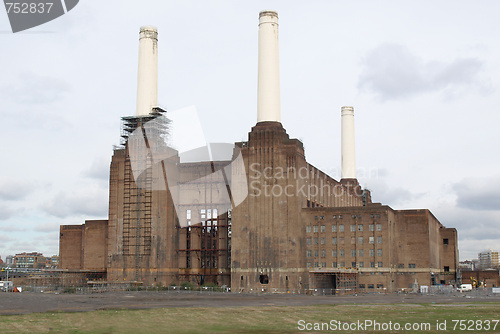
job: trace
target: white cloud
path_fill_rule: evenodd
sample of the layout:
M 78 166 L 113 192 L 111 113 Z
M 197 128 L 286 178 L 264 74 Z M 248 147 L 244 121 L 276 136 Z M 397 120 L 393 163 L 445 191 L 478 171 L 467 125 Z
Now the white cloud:
M 71 193 L 65 192 L 59 192 L 49 201 L 42 206 L 42 210 L 48 214 L 60 218 L 65 218 L 71 216 L 107 217 L 108 199 L 108 192 L 104 189 L 94 186 L 88 186 L 90 187 L 83 188 Z
M 500 211 L 500 176 L 494 176 L 489 178 L 467 178 L 462 180 L 454 185 L 452 189 L 456 192 L 457 198 L 457 207 L 466 208 L 473 210 L 491 210 Z
M 31 182 L 29 182 L 22 180 L 2 180 L 0 183 L 0 199 L 3 200 L 14 201 L 23 199 L 38 187 Z
M 475 58 L 458 58 L 446 61 L 425 61 L 413 53 L 405 46 L 387 43 L 379 46 L 368 53 L 361 62 L 362 68 L 358 83 L 358 89 L 374 93 L 382 101 L 409 98 L 423 93 L 434 92 L 444 92 L 448 96 L 461 92 L 465 92 L 469 89 L 478 89 L 485 92 L 485 85 L 478 76 L 483 68 L 483 62 Z

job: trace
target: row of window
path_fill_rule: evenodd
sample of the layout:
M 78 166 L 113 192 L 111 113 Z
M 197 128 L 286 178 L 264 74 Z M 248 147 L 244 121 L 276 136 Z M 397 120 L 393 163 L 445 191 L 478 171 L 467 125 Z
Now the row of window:
M 317 268 L 321 267 L 326 268 L 328 263 L 324 262 L 314 262 L 314 264 L 311 262 L 307 262 L 306 266 L 309 268 L 313 267 L 313 265 Z M 360 268 L 364 268 L 366 264 L 362 261 L 358 262 L 351 262 L 351 268 L 355 268 L 359 267 Z M 383 262 L 370 262 L 368 267 L 374 268 L 379 267 L 379 268 L 383 267 Z M 332 262 L 332 267 L 335 268 L 341 267 L 346 267 L 345 262 Z
M 309 245 L 313 245 L 311 244 L 318 245 L 318 244 L 325 245 L 326 243 L 326 238 L 324 237 L 319 238 L 317 237 L 311 238 L 313 237 L 307 237 L 306 240 L 306 244 Z M 356 244 L 356 240 L 357 240 L 357 244 L 361 245 L 365 243 L 366 239 L 365 237 L 351 237 L 351 244 Z M 382 244 L 382 236 L 377 236 L 376 239 L 372 236 L 371 236 L 369 237 L 368 238 L 368 244 L 375 244 L 375 239 L 377 244 Z M 331 242 L 331 244 L 345 244 L 345 238 L 343 237 L 332 237 Z
M 218 210 L 214 208 L 215 209 L 200 209 L 200 215 L 201 219 L 210 219 L 213 217 L 215 220 L 218 216 Z M 186 212 L 186 217 L 189 221 L 191 218 L 192 213 L 191 209 L 187 209 Z
M 380 219 L 382 215 L 378 214 L 370 214 L 370 218 L 375 219 L 375 218 Z M 352 214 L 351 217 L 353 219 L 362 219 L 362 215 L 356 215 Z M 333 215 L 332 218 L 335 219 L 343 219 L 343 215 Z M 323 216 L 315 216 L 315 220 L 324 220 L 325 218 L 325 216 L 321 215 Z
M 367 284 L 367 288 L 370 289 L 374 289 L 375 287 L 375 285 L 373 284 Z M 383 289 L 384 287 L 384 285 L 382 284 L 377 284 L 376 287 L 378 289 Z M 365 284 L 359 284 L 359 289 L 365 289 Z
M 315 233 L 322 232 L 326 232 L 326 225 L 322 225 L 318 226 L 319 225 L 309 226 L 311 225 L 307 226 L 306 227 L 306 232 L 309 233 L 313 232 Z M 360 231 L 360 232 L 364 230 L 364 225 L 362 224 L 351 224 L 350 227 L 350 231 L 353 232 Z M 382 231 L 382 224 L 370 224 L 368 225 L 369 231 Z M 344 232 L 344 226 L 345 225 L 342 224 L 338 225 L 332 225 L 332 229 L 331 227 L 332 232 Z
M 338 256 L 342 257 L 345 256 L 345 250 L 343 249 L 338 250 L 340 251 L 334 250 L 332 252 L 332 257 L 336 257 Z M 356 254 L 357 252 L 359 257 L 363 257 L 365 253 L 362 249 L 356 251 L 355 249 L 351 250 L 351 256 L 356 258 Z M 383 250 L 381 249 L 377 249 L 377 256 L 382 258 L 383 254 Z M 370 257 L 374 257 L 375 255 L 375 250 L 370 248 L 369 253 L 368 253 Z M 306 256 L 308 257 L 312 257 L 313 251 L 311 250 L 307 250 L 306 252 Z M 321 257 L 326 257 L 326 250 L 321 250 Z M 314 250 L 314 257 L 318 257 L 319 255 L 319 250 Z

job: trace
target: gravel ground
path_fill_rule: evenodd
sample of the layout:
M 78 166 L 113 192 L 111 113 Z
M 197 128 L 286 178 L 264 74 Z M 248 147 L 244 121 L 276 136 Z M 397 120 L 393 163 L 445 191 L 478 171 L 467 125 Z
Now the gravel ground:
M 371 294 L 352 296 L 315 296 L 280 294 L 247 294 L 227 293 L 169 292 L 165 291 L 155 292 L 138 291 L 134 292 L 108 292 L 92 294 L 64 294 L 25 292 L 19 293 L 0 293 L 0 315 L 15 314 L 26 314 L 36 312 L 52 312 L 56 311 L 69 312 L 79 312 L 113 308 L 138 309 L 173 307 L 227 307 L 250 306 L 297 306 L 327 304 L 395 304 L 416 303 L 461 304 L 475 302 L 500 302 L 500 295 L 479 295 L 473 292 L 460 294 L 436 295 L 388 294 Z

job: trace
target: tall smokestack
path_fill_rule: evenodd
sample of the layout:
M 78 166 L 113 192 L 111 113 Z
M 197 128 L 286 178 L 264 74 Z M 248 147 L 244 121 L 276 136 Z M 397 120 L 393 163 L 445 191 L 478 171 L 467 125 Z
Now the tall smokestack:
M 257 122 L 270 121 L 277 122 L 281 122 L 280 111 L 280 87 L 279 64 L 279 47 L 278 24 L 278 12 L 266 10 L 259 13 L 259 34 L 258 57 L 258 73 Z
M 355 147 L 354 119 L 354 108 L 350 106 L 345 106 L 341 108 L 342 117 L 341 122 L 341 163 L 342 167 L 341 172 L 341 179 L 356 179 L 356 170 Z
M 138 77 L 137 96 L 137 104 L 136 115 L 141 116 L 150 114 L 152 108 L 158 105 L 158 63 L 157 28 L 152 26 L 144 26 L 140 28 L 139 51 Z

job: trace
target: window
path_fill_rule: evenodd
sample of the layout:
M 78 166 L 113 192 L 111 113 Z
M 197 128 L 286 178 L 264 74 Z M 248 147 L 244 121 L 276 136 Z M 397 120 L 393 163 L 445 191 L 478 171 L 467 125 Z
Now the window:
M 326 243 L 326 238 L 324 237 L 323 236 L 320 240 L 321 245 L 325 245 Z
M 344 262 L 340 262 L 340 267 L 345 267 L 345 263 Z
M 306 238 L 306 243 L 307 245 L 311 245 L 312 243 L 312 239 L 313 238 L 310 237 Z
M 318 237 L 314 237 L 314 244 L 317 245 L 319 244 Z
M 339 232 L 344 232 L 344 225 L 342 224 L 340 225 L 339 226 Z
M 337 262 L 332 262 L 332 266 L 333 268 L 337 268 Z
M 314 265 L 314 267 L 319 267 L 319 262 L 315 262 Z
M 409 264 L 408 267 L 411 268 L 416 268 L 416 264 Z
M 382 236 L 378 236 L 377 239 L 377 244 L 382 244 Z
M 376 214 L 376 218 L 380 218 L 381 217 L 380 214 Z
M 358 227 L 358 231 L 363 231 L 363 225 L 362 224 L 358 224 L 357 229 Z
M 314 228 L 313 229 L 314 233 L 317 233 L 319 229 L 320 228 L 316 225 L 312 227 Z
M 309 268 L 313 267 L 312 266 L 312 263 L 311 262 L 307 262 L 306 266 Z
M 370 262 L 370 267 L 374 268 L 375 266 L 375 262 Z
M 358 244 L 363 244 L 364 238 L 362 237 L 358 237 Z
M 374 284 L 368 284 L 368 289 L 374 289 Z
M 339 251 L 339 256 L 342 257 L 345 255 L 345 251 L 343 249 Z
M 339 237 L 339 242 L 340 244 L 344 244 L 345 242 L 345 241 L 344 237 Z
M 364 255 L 364 251 L 361 249 L 359 250 L 358 251 L 358 255 L 361 257 L 365 256 Z
M 450 272 L 450 267 L 448 266 L 444 266 L 444 272 Z
M 201 209 L 200 211 L 200 215 L 202 219 L 205 219 L 206 217 L 206 211 L 205 209 Z
M 355 244 L 356 237 L 355 239 L 355 237 L 351 237 L 351 244 Z
M 377 249 L 377 255 L 378 257 L 382 257 L 382 253 L 383 255 L 382 250 L 383 249 Z
M 269 283 L 269 279 L 268 275 L 260 275 L 259 280 L 261 284 L 267 284 Z
M 364 262 L 359 262 L 359 267 L 362 268 L 364 267 Z
M 337 250 L 332 250 L 332 257 L 337 257 Z
M 374 226 L 375 228 L 374 224 L 369 224 L 369 231 L 374 231 Z
M 355 219 L 356 217 L 356 215 L 351 215 L 351 218 Z
M 332 244 L 337 244 L 337 237 L 332 237 Z
M 320 227 L 320 231 L 322 232 L 326 232 L 326 226 L 325 225 L 321 225 Z
M 335 215 L 333 215 L 333 219 L 336 219 L 338 217 Z
M 404 268 L 404 264 L 398 264 L 398 268 Z
M 351 256 L 354 257 L 356 256 L 356 251 L 357 250 L 353 249 L 351 251 Z
M 311 232 L 311 226 L 306 226 L 306 232 L 309 233 Z
M 326 262 L 322 262 L 322 267 L 326 267 Z
M 448 245 L 449 243 L 449 239 L 448 238 L 444 238 L 443 241 L 443 245 Z
M 382 231 L 382 225 L 380 224 L 376 224 L 376 230 L 378 231 Z
M 187 210 L 186 211 L 186 216 L 187 220 L 190 220 L 191 218 L 191 210 L 189 209 Z
M 383 262 L 378 262 L 378 266 L 379 268 L 383 267 Z
M 377 289 L 383 289 L 383 284 L 377 284 Z
M 352 224 L 350 226 L 350 230 L 351 232 L 355 232 L 356 230 L 356 225 Z
M 332 232 L 337 232 L 337 225 L 332 225 Z
M 343 219 L 343 215 L 339 215 L 339 219 Z
M 365 284 L 359 284 L 359 289 L 365 289 Z
M 351 267 L 354 268 L 356 268 L 356 262 L 355 261 L 351 263 Z
M 315 250 L 314 252 L 314 256 L 317 257 L 319 256 L 319 250 Z
M 326 250 L 322 250 L 321 253 L 321 257 L 326 257 Z
M 375 218 L 375 215 L 374 214 L 370 214 L 370 218 Z
M 369 237 L 369 244 L 374 244 L 374 237 Z
M 370 249 L 369 251 L 369 255 L 370 257 L 374 257 L 375 255 L 374 249 Z
M 306 256 L 309 257 L 313 256 L 312 255 L 312 251 L 311 250 L 307 250 L 306 252 Z

